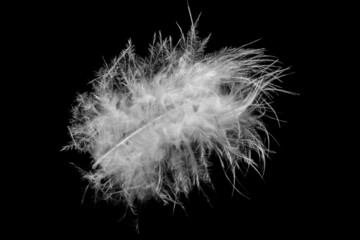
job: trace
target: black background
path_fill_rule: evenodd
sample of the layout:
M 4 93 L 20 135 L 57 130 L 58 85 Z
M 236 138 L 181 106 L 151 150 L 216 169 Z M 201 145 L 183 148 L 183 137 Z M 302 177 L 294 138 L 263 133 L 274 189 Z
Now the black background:
M 274 107 L 280 119 L 285 121 L 279 129 L 276 122 L 270 119 L 265 120 L 270 132 L 279 144 L 272 140 L 272 148 L 275 152 L 267 162 L 264 178 L 250 171 L 246 177 L 239 176 L 247 198 L 237 193 L 232 194 L 231 186 L 218 167 L 214 157 L 213 177 L 216 191 L 206 190 L 211 202 L 211 206 L 202 194 L 195 190 L 185 201 L 186 212 L 179 207 L 165 206 L 150 200 L 139 209 L 139 215 L 135 217 L 121 205 L 104 202 L 94 202 L 91 190 L 84 194 L 87 185 L 73 164 L 89 169 L 90 157 L 74 151 L 59 152 L 70 140 L 67 129 L 71 115 L 70 111 L 77 94 L 91 89 L 89 83 L 95 76 L 95 72 L 119 54 L 130 37 L 138 54 L 145 57 L 155 32 L 161 31 L 164 37 L 172 36 L 176 41 L 180 35 L 176 22 L 186 31 L 191 27 L 186 1 L 146 2 L 119 2 L 118 4 L 52 5 L 31 6 L 38 9 L 28 12 L 21 23 L 27 50 L 31 51 L 30 63 L 37 65 L 29 75 L 38 79 L 36 86 L 38 93 L 34 93 L 33 104 L 41 108 L 41 119 L 36 120 L 41 126 L 41 135 L 46 137 L 39 164 L 41 173 L 29 195 L 33 204 L 22 203 L 32 211 L 27 222 L 33 232 L 50 236 L 64 235 L 70 238 L 74 234 L 84 237 L 115 237 L 119 239 L 140 239 L 184 237 L 204 239 L 222 234 L 223 238 L 247 239 L 261 237 L 283 237 L 287 239 L 337 233 L 346 234 L 341 225 L 341 217 L 352 213 L 342 207 L 340 200 L 345 191 L 329 169 L 335 158 L 335 146 L 323 144 L 327 131 L 323 127 L 325 123 L 318 117 L 325 114 L 324 101 L 320 94 L 324 89 L 324 82 L 329 80 L 325 74 L 332 67 L 323 62 L 330 58 L 329 50 L 334 46 L 327 41 L 337 35 L 332 33 L 338 23 L 332 12 L 337 6 L 304 5 L 300 3 L 264 4 L 259 2 L 231 1 L 189 1 L 194 19 L 201 13 L 198 30 L 202 39 L 212 33 L 206 52 L 212 52 L 225 47 L 238 47 L 256 40 L 250 47 L 267 49 L 267 53 L 280 59 L 284 67 L 291 68 L 283 79 L 282 88 L 299 94 L 298 96 L 281 94 L 275 98 Z M 137 218 L 139 227 L 138 232 L 134 229 Z M 337 171 L 343 171 L 341 164 Z

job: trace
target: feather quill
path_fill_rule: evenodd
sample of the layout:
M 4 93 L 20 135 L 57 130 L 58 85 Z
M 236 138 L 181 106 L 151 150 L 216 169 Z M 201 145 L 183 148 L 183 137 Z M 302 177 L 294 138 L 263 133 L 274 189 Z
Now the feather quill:
M 72 124 L 69 128 L 73 141 L 69 146 L 89 153 L 93 156 L 92 170 L 84 175 L 95 189 L 102 193 L 103 198 L 124 200 L 132 208 L 136 199 L 142 201 L 154 197 L 166 202 L 180 203 L 178 199 L 180 194 L 188 194 L 194 186 L 200 187 L 201 182 L 211 182 L 209 171 L 211 164 L 207 156 L 214 151 L 218 155 L 223 167 L 230 167 L 233 177 L 241 162 L 260 170 L 263 168 L 269 149 L 260 137 L 259 132 L 269 133 L 260 119 L 270 111 L 276 114 L 269 104 L 271 93 L 282 90 L 273 83 L 286 71 L 278 66 L 277 60 L 265 55 L 263 49 L 227 48 L 212 54 L 205 54 L 204 50 L 209 37 L 203 40 L 198 39 L 196 28 L 198 19 L 192 25 L 187 35 L 182 33 L 180 40 L 174 46 L 171 38 L 154 37 L 154 42 L 149 49 L 150 55 L 146 58 L 141 58 L 135 55 L 131 41 L 119 57 L 99 71 L 98 76 L 92 83 L 94 91 L 77 96 L 77 105 L 73 110 Z M 254 158 L 253 151 L 260 157 Z

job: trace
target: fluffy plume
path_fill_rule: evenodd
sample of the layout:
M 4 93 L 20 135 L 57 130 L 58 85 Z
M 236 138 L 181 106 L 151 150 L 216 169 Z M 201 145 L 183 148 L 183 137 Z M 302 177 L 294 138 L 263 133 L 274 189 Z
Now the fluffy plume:
M 212 54 L 205 54 L 204 50 L 209 37 L 204 40 L 198 38 L 196 29 L 197 20 L 186 35 L 181 32 L 181 38 L 175 45 L 170 38 L 154 37 L 154 41 L 149 50 L 149 58 L 136 57 L 130 40 L 127 48 L 108 66 L 99 71 L 98 76 L 92 83 L 94 91 L 77 96 L 78 105 L 73 109 L 73 120 L 69 128 L 73 141 L 69 146 L 89 153 L 93 156 L 92 170 L 84 175 L 95 189 L 106 199 L 124 200 L 131 208 L 135 200 L 140 202 L 152 197 L 159 199 L 166 203 L 170 201 L 178 203 L 180 194 L 188 194 L 193 187 L 200 187 L 201 182 L 211 183 L 209 172 L 210 162 L 208 157 L 212 151 L 217 154 L 223 167 L 230 169 L 235 181 L 235 171 L 243 164 L 262 170 L 269 150 L 258 134 L 262 132 L 269 136 L 260 118 L 270 111 L 276 115 L 269 102 L 271 92 L 282 91 L 274 83 L 284 72 L 273 58 L 265 55 L 263 49 L 227 48 Z

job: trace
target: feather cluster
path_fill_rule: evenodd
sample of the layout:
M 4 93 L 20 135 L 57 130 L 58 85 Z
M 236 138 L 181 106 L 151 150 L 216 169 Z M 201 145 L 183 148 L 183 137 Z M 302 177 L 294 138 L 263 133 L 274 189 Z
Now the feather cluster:
M 93 92 L 79 95 L 73 111 L 73 119 L 69 128 L 73 141 L 69 146 L 90 153 L 93 158 L 92 170 L 84 175 L 95 189 L 106 199 L 122 200 L 133 208 L 135 200 L 140 202 L 153 197 L 161 200 L 165 203 L 171 202 L 178 203 L 180 194 L 187 195 L 193 187 L 199 187 L 202 182 L 211 183 L 209 172 L 211 164 L 208 157 L 212 152 L 217 154 L 223 167 L 231 170 L 234 180 L 236 170 L 244 163 L 258 170 L 262 170 L 269 150 L 258 133 L 262 132 L 268 135 L 261 118 L 270 111 L 274 112 L 269 103 L 272 92 L 280 90 L 274 83 L 284 72 L 273 58 L 265 55 L 263 49 L 227 48 L 212 54 L 205 54 L 204 50 L 209 37 L 203 40 L 198 39 L 195 21 L 186 35 L 181 32 L 181 39 L 175 44 L 168 38 L 155 37 L 147 58 L 136 57 L 130 40 L 127 48 L 109 65 L 100 70 L 96 79 L 92 81 Z

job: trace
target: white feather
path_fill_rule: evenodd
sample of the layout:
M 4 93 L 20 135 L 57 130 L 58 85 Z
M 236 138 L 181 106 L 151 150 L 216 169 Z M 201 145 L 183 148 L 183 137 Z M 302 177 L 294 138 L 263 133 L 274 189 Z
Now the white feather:
M 187 194 L 195 186 L 199 186 L 200 182 L 210 182 L 209 169 L 210 163 L 206 156 L 215 151 L 219 155 L 221 163 L 229 165 L 234 175 L 241 161 L 259 169 L 263 165 L 255 161 L 251 152 L 256 152 L 263 164 L 268 151 L 259 136 L 258 131 L 267 132 L 260 119 L 271 108 L 268 103 L 269 93 L 281 90 L 272 83 L 285 71 L 276 66 L 276 61 L 264 55 L 261 49 L 228 48 L 208 56 L 203 53 L 208 37 L 203 41 L 199 40 L 196 34 L 196 20 L 186 38 L 184 34 L 174 47 L 170 38 L 162 40 L 150 47 L 150 56 L 144 59 L 135 56 L 131 43 L 113 63 L 100 71 L 99 76 L 93 83 L 93 93 L 78 96 L 78 105 L 74 109 L 74 121 L 70 129 L 74 141 L 72 145 L 81 150 L 90 152 L 94 158 L 93 171 L 86 174 L 95 189 L 100 190 L 105 198 L 125 199 L 131 207 L 135 199 L 144 200 L 150 197 L 157 197 L 165 202 L 170 201 L 178 202 L 178 196 L 182 193 Z

